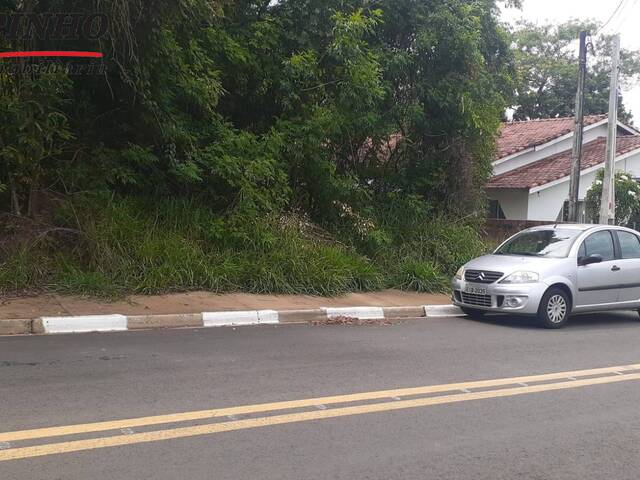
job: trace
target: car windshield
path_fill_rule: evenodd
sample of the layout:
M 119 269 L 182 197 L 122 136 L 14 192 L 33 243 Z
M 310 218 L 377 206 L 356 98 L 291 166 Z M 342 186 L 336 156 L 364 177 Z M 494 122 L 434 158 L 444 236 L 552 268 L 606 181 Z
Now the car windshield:
M 541 230 L 525 231 L 515 236 L 500 247 L 495 253 L 497 255 L 520 255 L 553 258 L 563 258 L 567 257 L 570 249 L 577 236 L 582 232 L 576 229 L 550 229 L 548 230 Z

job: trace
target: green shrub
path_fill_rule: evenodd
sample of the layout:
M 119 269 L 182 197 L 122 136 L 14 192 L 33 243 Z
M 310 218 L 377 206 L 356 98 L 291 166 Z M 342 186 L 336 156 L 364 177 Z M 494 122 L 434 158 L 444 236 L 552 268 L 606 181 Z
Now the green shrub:
M 615 175 L 615 221 L 616 225 L 629 226 L 633 226 L 632 219 L 636 218 L 640 213 L 640 185 L 631 175 L 624 172 L 617 172 Z M 596 179 L 585 197 L 587 218 L 594 223 L 599 223 L 600 210 L 604 176 L 604 169 L 600 169 L 596 175 Z

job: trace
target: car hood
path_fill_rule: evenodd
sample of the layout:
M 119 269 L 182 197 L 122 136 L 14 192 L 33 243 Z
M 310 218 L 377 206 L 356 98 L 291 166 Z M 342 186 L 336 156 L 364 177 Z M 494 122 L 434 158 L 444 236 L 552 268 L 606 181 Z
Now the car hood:
M 506 275 L 510 274 L 514 272 L 523 270 L 527 271 L 540 272 L 547 266 L 556 259 L 540 257 L 501 255 L 485 255 L 469 262 L 465 265 L 465 269 L 491 271 L 498 272 L 502 272 Z

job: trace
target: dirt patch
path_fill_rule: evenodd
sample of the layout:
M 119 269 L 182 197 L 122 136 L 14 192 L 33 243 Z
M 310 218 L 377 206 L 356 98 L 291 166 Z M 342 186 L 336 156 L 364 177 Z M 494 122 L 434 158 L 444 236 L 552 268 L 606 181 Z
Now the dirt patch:
M 71 228 L 67 228 L 51 223 L 57 211 L 64 200 L 64 196 L 43 190 L 38 193 L 35 198 L 36 207 L 33 217 L 23 216 L 17 216 L 7 212 L 0 212 L 0 252 L 10 250 L 23 245 L 33 245 L 46 240 L 65 241 L 77 242 L 80 232 Z

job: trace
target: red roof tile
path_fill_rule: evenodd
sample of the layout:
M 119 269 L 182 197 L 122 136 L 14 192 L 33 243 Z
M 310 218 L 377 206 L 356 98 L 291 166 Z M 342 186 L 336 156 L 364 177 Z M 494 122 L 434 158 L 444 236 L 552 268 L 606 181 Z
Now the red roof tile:
M 572 152 L 569 150 L 493 177 L 486 188 L 493 189 L 520 188 L 533 188 L 569 176 Z M 606 154 L 606 138 L 602 137 L 584 145 L 581 167 L 583 170 L 604 163 Z M 640 150 L 640 136 L 623 136 L 617 138 L 617 157 L 635 150 Z
M 505 157 L 543 144 L 570 133 L 574 130 L 574 117 L 564 117 L 562 118 L 544 119 L 527 121 L 507 122 L 503 123 L 501 127 L 500 136 L 497 142 L 497 150 L 496 159 L 500 159 Z M 593 125 L 606 118 L 606 115 L 593 115 L 589 116 L 585 116 L 585 126 Z

